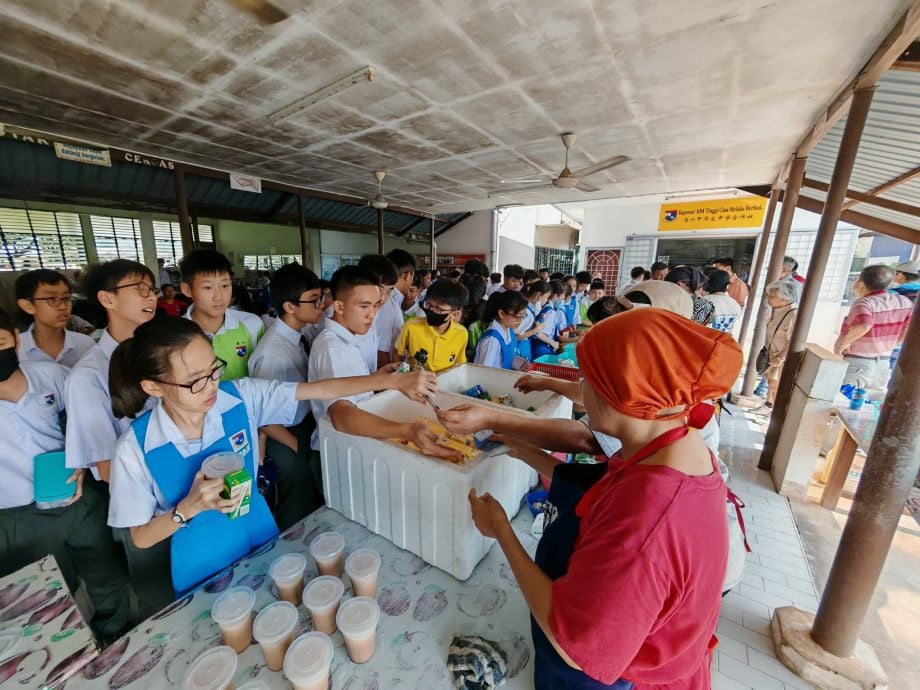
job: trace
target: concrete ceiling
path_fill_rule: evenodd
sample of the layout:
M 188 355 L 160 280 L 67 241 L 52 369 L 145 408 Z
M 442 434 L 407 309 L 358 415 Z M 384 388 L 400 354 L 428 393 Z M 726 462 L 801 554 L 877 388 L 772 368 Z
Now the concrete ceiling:
M 390 202 L 437 212 L 472 210 L 512 202 L 558 202 L 769 183 L 830 99 L 859 70 L 911 0 L 621 0 L 613 3 L 594 0 L 447 0 L 419 2 L 404 0 L 274 0 L 291 15 L 280 23 L 264 27 L 225 0 L 0 0 L 0 122 L 333 192 L 366 196 L 375 193 L 372 170 L 388 170 L 383 190 Z M 579 134 L 569 162 L 573 170 L 621 153 L 631 161 L 587 179 L 598 193 L 554 190 L 489 199 L 486 192 L 503 187 L 501 179 L 554 176 L 562 169 L 563 149 L 557 135 L 566 130 Z M 369 64 L 376 69 L 376 78 L 335 95 L 274 126 L 266 120 L 271 113 Z

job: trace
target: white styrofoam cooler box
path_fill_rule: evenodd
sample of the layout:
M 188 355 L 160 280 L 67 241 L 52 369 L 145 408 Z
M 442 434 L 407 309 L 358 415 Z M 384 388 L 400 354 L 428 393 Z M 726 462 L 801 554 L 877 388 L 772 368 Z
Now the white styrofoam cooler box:
M 524 463 L 505 454 L 479 457 L 462 466 L 425 456 L 394 441 L 372 439 L 336 431 L 327 415 L 318 422 L 324 489 L 328 506 L 461 580 L 466 580 L 492 546 L 493 540 L 484 538 L 473 524 L 468 499 L 470 488 L 480 494 L 488 492 L 500 502 L 510 518 L 520 509 L 522 497 L 536 484 L 537 474 Z M 472 365 L 464 365 L 439 376 L 440 391 L 434 398 L 439 407 L 451 408 L 464 403 L 490 405 L 449 391 L 466 390 L 478 383 L 492 394 L 503 395 L 510 393 L 514 381 L 522 374 Z M 396 421 L 413 421 L 420 416 L 436 419 L 433 408 L 409 400 L 397 391 L 387 391 L 359 403 L 360 408 Z M 514 396 L 512 401 L 536 408 L 537 413 L 519 412 L 524 415 L 569 418 L 572 402 L 556 394 L 542 392 Z

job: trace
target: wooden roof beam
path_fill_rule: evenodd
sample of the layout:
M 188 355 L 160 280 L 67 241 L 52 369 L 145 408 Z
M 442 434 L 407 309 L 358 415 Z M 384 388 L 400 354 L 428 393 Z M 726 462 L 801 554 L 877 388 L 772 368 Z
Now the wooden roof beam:
M 869 190 L 866 194 L 870 196 L 876 196 L 907 182 L 920 176 L 920 165 L 888 181 Z M 862 202 L 853 200 L 845 203 L 842 208 L 846 210 Z
M 846 197 L 857 202 L 875 206 L 917 217 L 920 217 L 920 207 L 905 203 L 873 196 L 867 193 L 858 192 L 853 190 L 846 190 Z M 803 186 L 824 192 L 828 192 L 829 184 L 807 178 L 802 182 Z
M 902 240 L 911 243 L 920 244 L 920 230 L 912 228 L 865 214 L 853 211 L 842 211 L 840 215 L 841 221 L 884 235 Z M 799 194 L 797 205 L 798 208 L 819 214 L 823 213 L 824 207 L 823 202 Z

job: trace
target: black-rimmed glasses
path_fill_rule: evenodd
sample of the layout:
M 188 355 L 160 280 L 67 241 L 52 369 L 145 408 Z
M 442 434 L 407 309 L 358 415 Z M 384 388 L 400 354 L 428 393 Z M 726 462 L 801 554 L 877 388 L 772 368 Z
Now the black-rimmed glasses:
M 199 394 L 205 389 L 209 381 L 218 382 L 226 370 L 228 363 L 220 358 L 216 358 L 218 363 L 205 375 L 186 384 L 155 379 L 155 382 L 166 385 L 169 385 L 189 390 L 193 394 Z
M 112 292 L 116 292 L 121 289 L 134 287 L 142 298 L 147 298 L 152 294 L 158 297 L 161 293 L 160 289 L 143 281 L 139 281 L 139 282 L 123 285 L 116 286 L 108 291 Z
M 322 310 L 325 299 L 321 294 L 319 297 L 314 300 L 296 300 L 296 304 L 309 304 L 314 306 L 318 310 Z

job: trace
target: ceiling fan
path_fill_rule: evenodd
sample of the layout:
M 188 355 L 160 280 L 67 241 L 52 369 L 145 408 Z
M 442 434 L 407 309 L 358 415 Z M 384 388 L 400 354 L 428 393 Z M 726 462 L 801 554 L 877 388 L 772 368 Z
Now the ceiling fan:
M 508 181 L 513 183 L 542 182 L 538 185 L 497 190 L 488 193 L 488 197 L 495 197 L 518 193 L 535 191 L 552 187 L 565 190 L 576 189 L 587 192 L 598 191 L 598 188 L 582 183 L 583 179 L 589 176 L 613 167 L 630 160 L 628 156 L 620 155 L 604 160 L 573 172 L 568 168 L 568 158 L 569 152 L 576 139 L 576 135 L 572 133 L 562 133 L 561 137 L 565 152 L 564 167 L 557 177 L 544 180 L 525 179 Z
M 374 198 L 369 200 L 371 206 L 376 209 L 387 209 L 388 203 L 381 190 L 383 180 L 387 172 L 379 171 L 374 171 L 374 175 L 377 181 L 377 194 Z
M 228 2 L 240 10 L 249 14 L 261 23 L 267 25 L 278 23 L 289 17 L 289 14 L 268 0 L 228 0 Z

